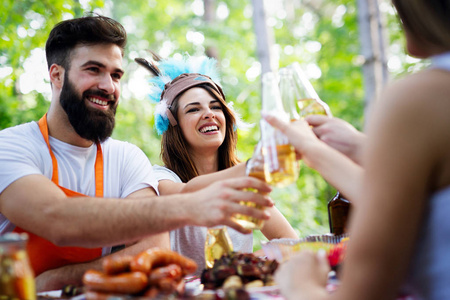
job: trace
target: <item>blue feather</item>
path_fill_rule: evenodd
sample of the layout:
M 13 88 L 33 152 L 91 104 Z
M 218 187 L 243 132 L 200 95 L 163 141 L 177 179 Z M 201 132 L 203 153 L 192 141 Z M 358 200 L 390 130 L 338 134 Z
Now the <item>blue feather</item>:
M 158 135 L 162 135 L 168 128 L 169 124 L 169 119 L 157 114 L 155 117 L 155 124 Z
M 171 58 L 159 61 L 158 67 L 163 77 L 167 76 L 171 81 L 180 75 L 186 73 L 197 73 L 209 76 L 216 84 L 220 85 L 220 78 L 217 69 L 217 62 L 215 59 L 206 57 L 191 57 L 186 55 L 181 59 Z M 149 82 L 152 87 L 152 91 L 149 95 L 150 100 L 155 103 L 158 103 L 161 99 L 162 90 L 164 90 L 165 84 L 161 76 L 155 76 L 150 79 Z M 161 135 L 168 129 L 169 123 L 167 116 L 163 116 L 159 114 L 155 113 L 155 123 L 158 134 Z

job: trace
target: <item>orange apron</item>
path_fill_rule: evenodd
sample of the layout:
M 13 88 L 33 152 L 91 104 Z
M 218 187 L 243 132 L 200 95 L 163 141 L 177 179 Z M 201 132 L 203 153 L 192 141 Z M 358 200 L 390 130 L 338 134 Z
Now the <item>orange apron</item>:
M 32 267 L 36 276 L 47 270 L 57 268 L 65 265 L 86 262 L 100 257 L 102 253 L 102 248 L 94 248 L 92 249 L 76 247 L 58 247 L 49 241 L 23 229 L 16 227 L 13 231 L 19 233 L 24 232 L 29 235 L 29 240 L 27 246 L 28 253 Z M 50 147 L 46 113 L 39 121 L 39 128 L 47 144 L 52 161 L 53 168 L 52 181 L 69 197 L 74 197 L 87 196 L 59 186 L 57 161 Z M 96 197 L 103 197 L 103 160 L 101 146 L 97 142 L 97 152 L 95 164 Z

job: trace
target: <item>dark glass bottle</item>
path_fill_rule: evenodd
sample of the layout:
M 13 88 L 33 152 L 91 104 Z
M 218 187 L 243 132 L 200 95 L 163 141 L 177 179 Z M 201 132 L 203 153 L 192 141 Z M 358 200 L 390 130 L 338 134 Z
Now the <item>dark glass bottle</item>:
M 351 207 L 350 201 L 346 199 L 339 192 L 329 201 L 328 206 L 328 213 L 330 229 L 331 233 L 335 235 L 340 235 L 347 232 L 347 221 Z

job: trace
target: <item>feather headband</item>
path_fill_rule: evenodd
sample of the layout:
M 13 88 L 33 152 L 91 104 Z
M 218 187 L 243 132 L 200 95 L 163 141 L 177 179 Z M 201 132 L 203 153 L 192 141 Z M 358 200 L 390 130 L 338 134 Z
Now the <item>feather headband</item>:
M 158 134 L 161 135 L 167 130 L 169 125 L 176 126 L 177 122 L 171 110 L 173 101 L 178 95 L 191 88 L 203 84 L 207 84 L 210 86 L 226 101 L 225 96 L 219 83 L 219 76 L 216 66 L 217 62 L 215 59 L 206 57 L 194 57 L 186 56 L 182 59 L 163 59 L 151 51 L 154 60 L 150 62 L 142 58 L 136 58 L 135 61 L 150 71 L 154 76 L 149 81 L 151 85 L 150 90 L 150 97 L 151 101 L 157 103 L 155 110 L 155 124 Z M 253 126 L 241 121 L 239 114 L 233 110 L 233 103 L 229 102 L 228 107 L 234 114 L 236 121 L 236 125 L 240 128 L 247 128 Z
M 135 61 L 150 71 L 154 76 L 149 81 L 151 85 L 150 98 L 153 102 L 158 103 L 155 112 L 155 123 L 158 134 L 162 134 L 168 129 L 169 123 L 173 126 L 177 126 L 177 122 L 171 110 L 173 101 L 178 95 L 191 88 L 203 84 L 209 84 L 225 101 L 225 96 L 221 88 L 217 83 L 219 79 L 218 73 L 216 69 L 216 60 L 211 58 L 203 57 L 192 57 L 188 56 L 181 59 L 162 59 L 157 55 L 153 53 L 153 61 L 150 62 L 142 58 L 136 58 Z

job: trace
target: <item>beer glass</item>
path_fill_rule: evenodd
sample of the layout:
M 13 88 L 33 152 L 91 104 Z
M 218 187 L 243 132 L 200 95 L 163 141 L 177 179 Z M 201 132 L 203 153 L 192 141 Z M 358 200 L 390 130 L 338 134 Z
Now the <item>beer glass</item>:
M 224 254 L 233 252 L 233 246 L 227 230 L 227 227 L 223 226 L 215 226 L 217 227 L 208 228 L 205 243 L 205 262 L 207 268 L 212 268 L 216 259 L 220 259 Z

